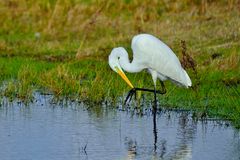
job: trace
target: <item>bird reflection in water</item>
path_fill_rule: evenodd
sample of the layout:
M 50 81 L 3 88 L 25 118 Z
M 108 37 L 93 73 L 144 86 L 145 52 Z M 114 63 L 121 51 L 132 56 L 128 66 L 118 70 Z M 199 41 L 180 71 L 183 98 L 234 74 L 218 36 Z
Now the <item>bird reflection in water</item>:
M 137 152 L 136 148 L 137 150 L 137 142 L 127 137 L 125 137 L 125 144 L 127 147 L 128 152 L 127 153 L 127 160 L 135 160 Z
M 152 154 L 152 159 L 155 160 L 187 160 L 191 160 L 192 158 L 192 141 L 196 133 L 196 129 L 197 125 L 194 121 L 189 119 L 189 114 L 184 112 L 179 114 L 178 121 L 178 126 L 177 131 L 174 138 L 176 138 L 176 146 L 172 148 L 171 146 L 170 149 L 172 150 L 168 150 L 167 145 L 168 141 L 167 141 L 166 137 L 159 137 L 160 133 L 161 133 L 161 129 L 157 130 L 157 121 L 156 123 L 157 118 L 153 114 L 153 120 L 155 125 L 153 125 L 153 146 L 147 148 L 140 146 L 137 145 L 137 141 L 133 140 L 130 138 L 125 138 L 125 144 L 127 147 L 127 155 L 126 159 L 129 160 L 134 160 L 139 158 L 138 156 L 142 155 L 143 151 L 146 154 Z

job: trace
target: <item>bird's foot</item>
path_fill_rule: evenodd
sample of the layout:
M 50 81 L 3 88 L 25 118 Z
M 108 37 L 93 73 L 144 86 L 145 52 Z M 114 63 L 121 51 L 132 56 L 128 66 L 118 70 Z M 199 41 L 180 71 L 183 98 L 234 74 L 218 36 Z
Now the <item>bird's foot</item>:
M 145 88 L 133 88 L 129 91 L 127 96 L 124 102 L 124 106 L 125 105 L 129 102 L 131 101 L 133 94 L 135 97 L 136 100 L 136 92 L 139 91 L 143 91 L 150 92 L 156 94 L 165 94 L 166 92 L 166 90 L 164 86 L 162 84 L 162 90 L 147 89 Z
M 130 102 L 132 98 L 132 97 L 134 94 L 136 99 L 136 90 L 137 89 L 133 88 L 128 92 L 128 94 L 124 102 L 124 106 L 125 104 L 126 106 L 127 102 Z

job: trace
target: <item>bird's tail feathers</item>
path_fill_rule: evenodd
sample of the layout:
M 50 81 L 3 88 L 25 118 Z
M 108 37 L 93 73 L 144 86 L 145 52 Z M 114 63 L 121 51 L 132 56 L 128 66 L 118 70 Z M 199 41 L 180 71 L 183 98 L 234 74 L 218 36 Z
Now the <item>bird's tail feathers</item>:
M 186 82 L 185 84 L 187 88 L 193 85 L 192 84 L 192 83 L 190 78 L 185 70 L 183 70 L 185 74 Z

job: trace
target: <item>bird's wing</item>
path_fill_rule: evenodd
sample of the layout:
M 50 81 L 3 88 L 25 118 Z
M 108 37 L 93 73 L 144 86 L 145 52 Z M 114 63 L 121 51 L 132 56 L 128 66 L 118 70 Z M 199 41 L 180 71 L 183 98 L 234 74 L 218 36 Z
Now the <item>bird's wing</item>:
M 186 86 L 190 86 L 191 81 L 184 69 L 182 67 L 179 60 L 178 59 L 171 49 L 164 43 L 155 37 L 147 34 L 140 34 L 142 35 L 135 36 L 132 41 L 133 56 L 135 61 L 137 61 L 140 63 L 144 63 L 147 67 L 145 68 L 149 68 L 158 72 L 160 76 L 158 77 L 160 78 L 165 76 L 166 78 L 171 80 L 176 83 L 179 84 Z

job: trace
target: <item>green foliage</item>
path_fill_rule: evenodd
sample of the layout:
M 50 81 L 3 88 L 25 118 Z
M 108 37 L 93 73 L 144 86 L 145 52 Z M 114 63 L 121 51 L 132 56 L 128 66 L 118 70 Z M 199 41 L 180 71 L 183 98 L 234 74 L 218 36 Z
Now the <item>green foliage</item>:
M 82 0 L 11 0 L 0 2 L 0 17 L 1 21 L 0 36 L 0 71 L 1 95 L 13 99 L 18 98 L 24 101 L 31 101 L 35 90 L 53 93 L 57 98 L 65 97 L 90 102 L 100 103 L 104 101 L 114 102 L 120 100 L 127 92 L 129 88 L 117 74 L 110 70 L 107 62 L 108 56 L 112 48 L 118 46 L 123 46 L 131 53 L 130 41 L 133 35 L 144 32 L 150 33 L 159 37 L 173 49 L 180 59 L 182 50 L 180 41 L 185 40 L 187 48 L 186 52 L 196 61 L 197 75 L 191 69 L 187 69 L 193 82 L 193 88 L 187 89 L 177 87 L 170 82 L 166 82 L 167 94 L 159 97 L 160 105 L 171 108 L 178 108 L 193 109 L 201 113 L 206 113 L 212 116 L 218 116 L 233 120 L 236 126 L 240 126 L 240 68 L 239 64 L 240 40 L 240 15 L 238 1 L 197 1 L 185 0 L 181 1 L 119 0 L 114 1 Z M 148 73 L 143 72 L 136 74 L 126 74 L 134 85 L 140 87 L 152 88 L 152 80 Z M 146 95 L 149 99 L 153 99 L 152 94 L 138 93 L 138 101 L 142 102 L 142 97 Z

